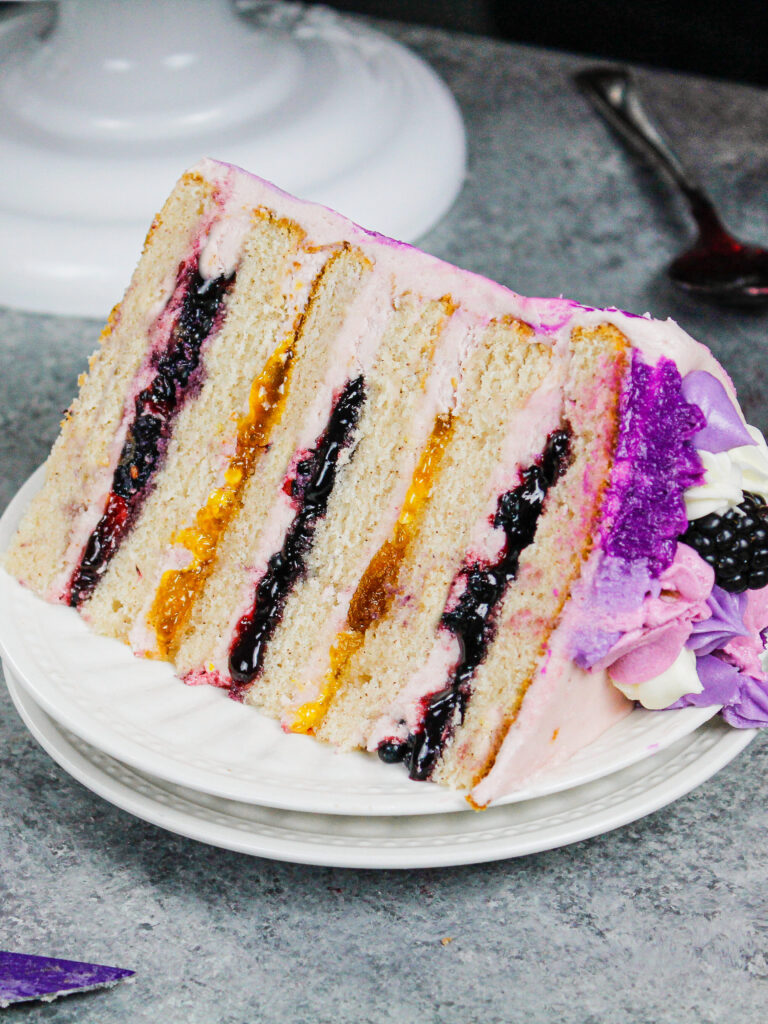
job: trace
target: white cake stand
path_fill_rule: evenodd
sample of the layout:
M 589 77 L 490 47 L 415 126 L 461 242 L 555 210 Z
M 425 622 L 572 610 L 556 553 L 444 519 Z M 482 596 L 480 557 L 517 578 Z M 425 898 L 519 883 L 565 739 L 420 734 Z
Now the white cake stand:
M 465 138 L 459 111 L 447 88 L 424 62 L 390 39 L 330 11 L 291 3 L 257 3 L 246 23 L 227 0 L 60 0 L 59 5 L 28 3 L 0 22 L 0 303 L 37 312 L 103 317 L 121 294 L 131 272 L 149 222 L 182 170 L 204 155 L 236 163 L 298 195 L 334 207 L 365 226 L 410 241 L 427 231 L 454 201 L 465 172 Z

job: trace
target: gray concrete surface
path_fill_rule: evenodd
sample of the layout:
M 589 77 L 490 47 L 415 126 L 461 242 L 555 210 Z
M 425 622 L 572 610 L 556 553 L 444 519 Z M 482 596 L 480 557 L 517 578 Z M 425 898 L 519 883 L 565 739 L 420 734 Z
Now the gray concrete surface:
M 761 736 L 733 763 L 697 791 L 634 825 L 566 849 L 485 866 L 403 872 L 337 870 L 272 863 L 186 841 L 133 818 L 86 791 L 50 761 L 26 732 L 3 689 L 0 702 L 0 947 L 119 964 L 137 970 L 133 986 L 6 1012 L 7 1021 L 194 1024 L 379 1024 L 466 1024 L 515 1021 L 527 1024 L 711 1024 L 765 1021 L 768 1014 L 768 812 L 766 808 L 768 742 Z M 425 248 L 529 294 L 564 294 L 586 302 L 673 317 L 712 348 L 732 373 L 751 421 L 765 429 L 767 314 L 722 312 L 674 295 L 662 269 L 687 236 L 688 225 L 670 193 L 616 143 L 570 86 L 568 73 L 585 62 L 561 55 L 417 28 L 389 28 L 433 63 L 453 89 L 466 117 L 470 139 L 470 176 L 453 212 L 422 242 Z M 640 74 L 648 97 L 684 156 L 699 168 L 734 230 L 768 242 L 768 95 L 751 89 L 659 73 Z M 0 311 L 0 507 L 44 456 L 98 333 L 97 324 Z

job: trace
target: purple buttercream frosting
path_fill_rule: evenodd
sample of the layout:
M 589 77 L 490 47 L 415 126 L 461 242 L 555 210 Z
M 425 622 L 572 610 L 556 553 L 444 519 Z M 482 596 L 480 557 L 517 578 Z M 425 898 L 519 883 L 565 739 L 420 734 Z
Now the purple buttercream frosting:
M 696 370 L 687 374 L 683 381 L 682 392 L 686 401 L 698 407 L 704 415 L 706 422 L 703 428 L 696 433 L 693 439 L 696 448 L 714 453 L 719 453 L 735 447 L 755 444 L 721 382 L 711 374 L 702 370 Z
M 584 616 L 584 624 L 575 629 L 572 638 L 572 658 L 580 668 L 589 668 L 604 658 L 621 636 L 621 632 L 604 628 L 602 623 L 608 623 L 618 615 L 626 614 L 640 606 L 653 585 L 645 561 L 631 562 L 621 558 L 603 557 L 589 589 L 588 602 L 588 614 Z
M 677 537 L 686 530 L 687 520 L 683 491 L 703 481 L 703 467 L 691 438 L 706 425 L 704 415 L 699 408 L 687 402 L 682 392 L 682 378 L 674 362 L 663 357 L 655 367 L 645 364 L 638 352 L 634 350 L 630 376 L 622 394 L 620 434 L 605 505 L 601 546 L 606 555 L 631 561 L 644 560 L 653 579 L 673 562 Z
M 587 595 L 582 595 L 584 609 L 583 626 L 575 629 L 570 653 L 578 667 L 589 668 L 603 658 L 621 635 L 602 626 L 613 615 L 639 607 L 646 595 L 654 589 L 653 583 L 674 560 L 678 536 L 686 530 L 687 520 L 683 491 L 703 480 L 703 467 L 691 439 L 706 424 L 702 412 L 683 398 L 681 376 L 673 360 L 662 358 L 655 367 L 645 364 L 637 350 L 633 352 L 630 372 L 621 395 L 619 437 L 603 512 L 600 541 L 601 557 Z
M 707 603 L 712 612 L 711 618 L 694 624 L 694 629 L 686 645 L 697 654 L 696 669 L 703 688 L 700 693 L 684 695 L 670 707 L 675 708 L 690 706 L 702 707 L 723 704 L 722 717 L 734 727 L 747 728 L 768 726 L 768 685 L 764 679 L 757 679 L 728 660 L 729 654 L 723 650 L 734 637 L 751 635 L 745 621 L 749 599 L 747 593 L 730 594 L 715 584 Z
M 731 725 L 738 728 L 755 728 L 768 726 L 768 694 L 765 683 L 751 677 L 715 654 L 710 654 L 697 658 L 696 669 L 704 690 L 700 693 L 687 694 L 670 706 L 674 709 L 691 706 L 702 707 L 722 704 L 722 717 Z
M 0 951 L 0 1009 L 14 1003 L 29 1000 L 53 998 L 74 992 L 112 985 L 121 980 L 132 976 L 134 971 L 108 966 L 5 951 Z
M 707 604 L 712 614 L 710 618 L 693 623 L 692 632 L 686 644 L 688 648 L 694 650 L 699 658 L 722 648 L 735 636 L 749 636 L 749 631 L 743 622 L 747 604 L 747 592 L 735 594 L 726 591 L 715 584 L 707 600 Z

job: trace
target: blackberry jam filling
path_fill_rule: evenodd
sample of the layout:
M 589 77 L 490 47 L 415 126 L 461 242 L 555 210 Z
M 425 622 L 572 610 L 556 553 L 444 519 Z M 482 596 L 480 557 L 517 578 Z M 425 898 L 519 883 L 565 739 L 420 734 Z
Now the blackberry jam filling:
M 348 382 L 334 405 L 328 424 L 316 447 L 298 465 L 296 475 L 291 484 L 291 495 L 297 512 L 288 530 L 281 550 L 272 555 L 257 587 L 253 608 L 237 624 L 229 659 L 229 670 L 233 681 L 232 696 L 241 697 L 244 689 L 261 673 L 266 647 L 281 619 L 288 596 L 305 571 L 306 560 L 312 545 L 317 522 L 325 515 L 329 498 L 335 482 L 337 463 L 341 451 L 351 443 L 365 397 L 364 378 L 360 376 Z
M 439 627 L 449 630 L 459 641 L 461 654 L 451 680 L 445 688 L 425 699 L 423 720 L 418 731 L 410 734 L 404 742 L 386 741 L 378 748 L 379 758 L 388 763 L 405 762 L 412 780 L 428 779 L 446 742 L 463 720 L 475 671 L 484 659 L 496 633 L 496 617 L 499 606 L 509 584 L 516 578 L 521 553 L 533 541 L 546 494 L 570 464 L 570 426 L 549 435 L 544 452 L 537 462 L 523 472 L 521 485 L 499 496 L 493 526 L 504 530 L 506 542 L 500 557 L 492 564 L 473 563 L 461 569 L 459 576 L 465 580 L 465 588 L 455 607 L 443 614 Z
M 133 524 L 146 496 L 150 482 L 163 462 L 173 423 L 185 400 L 200 387 L 200 364 L 202 345 L 213 331 L 225 297 L 233 283 L 235 275 L 204 280 L 196 268 L 190 268 L 181 284 L 184 294 L 178 318 L 170 333 L 167 345 L 153 361 L 155 375 L 151 383 L 135 398 L 134 413 L 114 475 L 104 512 L 91 535 L 69 586 L 68 604 L 77 607 L 91 596 L 122 540 Z

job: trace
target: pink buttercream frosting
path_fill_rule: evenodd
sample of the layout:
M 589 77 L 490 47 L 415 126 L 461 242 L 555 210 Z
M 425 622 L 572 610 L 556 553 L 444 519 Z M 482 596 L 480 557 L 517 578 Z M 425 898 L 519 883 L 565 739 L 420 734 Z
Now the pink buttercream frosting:
M 678 542 L 673 563 L 655 580 L 649 580 L 649 589 L 641 605 L 616 616 L 612 625 L 622 635 L 593 668 L 610 668 L 611 678 L 624 685 L 636 684 L 654 678 L 670 667 L 679 654 L 692 631 L 694 622 L 708 619 L 712 613 L 706 602 L 714 584 L 714 570 L 689 546 Z
M 746 607 L 743 618 L 748 635 L 734 637 L 724 646 L 723 651 L 729 661 L 743 672 L 755 679 L 763 680 L 767 678 L 761 664 L 761 656 L 763 652 L 763 643 L 760 632 L 768 626 L 768 587 L 758 590 L 748 590 Z

